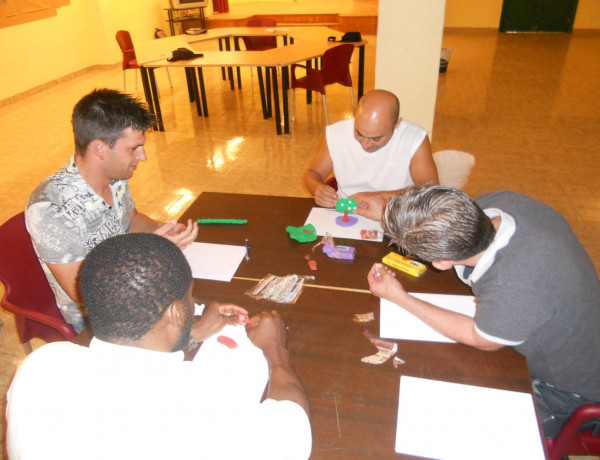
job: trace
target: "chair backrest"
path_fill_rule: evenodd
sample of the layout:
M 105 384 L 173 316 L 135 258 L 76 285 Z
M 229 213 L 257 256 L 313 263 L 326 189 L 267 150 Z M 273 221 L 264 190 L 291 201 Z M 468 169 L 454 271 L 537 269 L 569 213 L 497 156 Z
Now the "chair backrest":
M 594 436 L 594 428 L 600 425 L 600 405 L 587 405 L 577 408 L 562 428 L 558 435 L 553 439 L 546 440 L 546 444 L 550 460 L 560 460 L 563 456 L 570 455 L 600 455 L 600 433 L 596 432 L 596 436 Z
M 121 50 L 123 54 L 123 70 L 133 68 L 137 68 L 137 63 L 136 56 L 132 40 L 129 31 L 121 30 L 116 33 L 116 39 Z
M 4 284 L 5 293 L 0 302 L 1 306 L 14 314 L 21 343 L 27 343 L 32 337 L 39 337 L 47 341 L 72 340 L 77 335 L 70 325 L 66 322 L 57 306 L 55 298 L 45 275 L 40 265 L 25 225 L 24 213 L 22 211 L 0 226 L 0 281 Z
M 443 150 L 433 154 L 433 158 L 437 168 L 439 181 L 441 184 L 460 189 L 466 184 L 472 168 L 475 164 L 475 157 L 469 153 L 453 150 Z
M 352 81 L 350 71 L 350 61 L 354 48 L 354 44 L 342 44 L 329 49 L 323 54 L 323 63 L 321 71 L 321 76 L 324 86 L 327 85 L 337 83 L 347 86 L 352 86 Z
M 255 51 L 260 51 L 277 47 L 277 38 L 274 36 L 242 36 L 246 50 Z M 247 27 L 275 27 L 277 23 L 275 19 L 264 17 L 260 17 L 251 19 L 246 22 Z

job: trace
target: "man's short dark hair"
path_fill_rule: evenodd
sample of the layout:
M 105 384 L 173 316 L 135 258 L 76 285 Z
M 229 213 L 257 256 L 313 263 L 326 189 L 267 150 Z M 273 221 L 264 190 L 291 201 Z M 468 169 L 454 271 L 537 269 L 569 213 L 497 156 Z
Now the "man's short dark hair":
M 157 235 L 145 233 L 131 233 L 110 238 L 101 243 L 90 252 L 83 264 L 79 278 L 81 292 L 94 335 L 102 340 L 111 341 L 118 339 L 129 341 L 136 341 L 150 331 L 162 317 L 166 309 L 175 301 L 184 299 L 192 281 L 191 269 L 181 250 L 169 240 Z
M 139 131 L 144 131 L 153 124 L 153 117 L 143 103 L 129 95 L 116 90 L 104 88 L 105 89 L 96 89 L 82 98 L 74 107 L 71 121 L 73 128 L 76 152 L 83 156 L 89 144 L 95 139 L 99 139 L 107 143 L 109 147 L 113 148 L 118 139 L 122 137 L 124 130 L 128 128 Z
M 383 221 L 385 234 L 407 254 L 428 262 L 439 260 L 458 261 L 466 259 L 478 254 L 486 249 L 494 239 L 495 229 L 490 219 L 477 204 L 461 191 L 442 185 L 416 185 L 406 189 L 404 193 L 391 197 L 386 207 Z

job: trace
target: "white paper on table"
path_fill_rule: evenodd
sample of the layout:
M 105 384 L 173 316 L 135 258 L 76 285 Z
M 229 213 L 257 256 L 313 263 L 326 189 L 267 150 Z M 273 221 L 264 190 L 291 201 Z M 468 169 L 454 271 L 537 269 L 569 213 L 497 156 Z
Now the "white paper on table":
M 333 208 L 327 208 L 313 207 L 306 220 L 305 225 L 309 223 L 315 227 L 318 235 L 323 236 L 327 233 L 331 234 L 335 238 L 344 238 L 361 240 L 360 230 L 370 230 L 374 229 L 378 231 L 378 238 L 364 241 L 376 241 L 381 242 L 383 238 L 383 229 L 380 222 L 369 219 L 363 216 L 353 214 L 348 216 L 358 218 L 358 222 L 354 225 L 350 227 L 343 227 L 337 224 L 335 220 L 339 216 L 343 216 L 343 213 L 338 212 Z
M 525 393 L 403 376 L 400 380 L 398 416 L 395 450 L 398 453 L 445 460 L 497 460 L 512 459 L 535 460 L 545 458 L 532 395 Z
M 455 343 L 454 341 L 441 334 L 412 314 L 403 308 L 385 299 L 380 299 L 380 337 L 392 339 Z M 442 308 L 463 314 L 472 317 L 475 315 L 475 304 L 473 296 L 463 295 L 429 294 L 427 293 L 409 293 L 413 296 Z
M 191 267 L 193 278 L 205 279 L 230 282 L 246 253 L 245 246 L 239 246 L 205 243 L 194 242 L 182 251 Z

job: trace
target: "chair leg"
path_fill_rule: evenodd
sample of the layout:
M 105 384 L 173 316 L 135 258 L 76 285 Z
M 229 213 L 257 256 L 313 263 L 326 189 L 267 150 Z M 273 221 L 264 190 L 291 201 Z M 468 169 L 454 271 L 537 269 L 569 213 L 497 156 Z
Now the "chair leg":
M 23 344 L 23 345 L 25 349 L 26 354 L 29 355 L 32 351 L 32 349 L 30 341 L 27 342 Z
M 352 108 L 352 109 L 354 113 L 355 107 L 355 105 L 353 92 L 353 88 L 354 87 L 350 86 L 350 92 Z
M 325 116 L 326 125 L 329 125 L 327 108 L 326 103 L 326 98 L 324 93 L 322 96 L 324 112 Z
M 170 74 L 168 68 L 165 68 L 168 78 L 170 85 L 171 88 L 173 88 L 172 82 L 170 76 Z
M 294 99 L 295 89 L 293 88 L 291 88 L 290 93 L 290 120 L 293 121 L 295 120 L 294 111 Z

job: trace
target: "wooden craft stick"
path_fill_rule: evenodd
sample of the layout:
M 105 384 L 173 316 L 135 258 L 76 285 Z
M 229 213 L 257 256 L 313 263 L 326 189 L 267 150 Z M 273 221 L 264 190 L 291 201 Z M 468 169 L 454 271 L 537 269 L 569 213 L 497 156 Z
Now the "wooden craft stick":
M 371 294 L 371 291 L 366 289 L 361 289 L 341 287 L 318 285 L 305 283 L 304 286 L 305 287 L 333 290 L 362 293 Z M 234 276 L 233 279 L 242 280 L 254 281 L 256 282 L 261 281 L 260 279 Z

